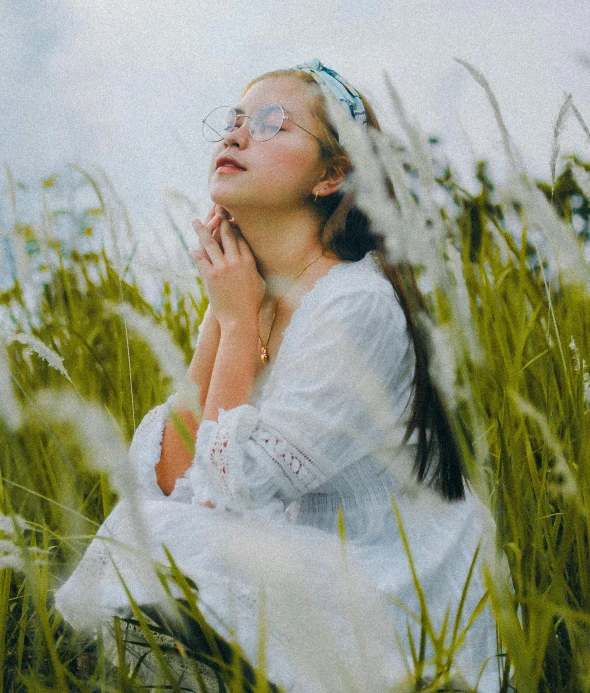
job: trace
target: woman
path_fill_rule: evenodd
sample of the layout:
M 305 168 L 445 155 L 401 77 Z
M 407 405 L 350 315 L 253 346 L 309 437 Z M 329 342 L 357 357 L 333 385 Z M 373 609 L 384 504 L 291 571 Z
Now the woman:
M 201 425 L 190 406 L 174 397 L 148 414 L 136 432 L 130 451 L 146 496 L 139 511 L 147 523 L 140 541 L 131 521 L 131 505 L 123 501 L 108 518 L 73 576 L 56 595 L 57 607 L 77 626 L 123 611 L 129 602 L 119 576 L 139 604 L 153 604 L 163 597 L 144 556 L 165 562 L 162 544 L 169 549 L 181 570 L 197 584 L 206 619 L 227 637 L 234 637 L 248 656 L 256 662 L 260 611 L 264 606 L 269 679 L 297 691 L 385 690 L 405 677 L 412 647 L 419 648 L 420 624 L 408 613 L 421 611 L 398 521 L 402 521 L 434 629 L 439 633 L 449 609 L 449 634 L 477 548 L 490 533 L 489 517 L 464 484 L 458 450 L 447 413 L 429 376 L 427 352 L 419 327 L 423 304 L 409 268 L 388 265 L 366 217 L 353 205 L 352 165 L 327 114 L 326 99 L 334 98 L 362 129 L 379 126 L 370 105 L 335 72 L 314 61 L 296 68 L 269 73 L 249 83 L 237 108 L 216 110 L 203 122 L 204 137 L 215 142 L 208 182 L 214 206 L 206 220 L 193 222 L 201 245 L 193 255 L 210 302 L 189 371 L 200 392 Z M 466 633 L 463 647 L 455 654 L 454 680 L 487 692 L 498 689 L 495 628 L 487 607 Z M 485 592 L 478 568 L 473 573 L 457 631 L 464 627 Z M 314 637 L 298 619 L 301 609 L 313 609 L 323 634 L 315 651 L 301 640 Z M 329 666 L 330 656 L 339 661 L 328 684 L 318 669 Z M 86 596 L 83 610 L 76 605 L 82 589 Z M 436 667 L 428 666 L 424 673 L 434 677 Z M 90 576 L 95 594 L 86 595 Z M 321 661 L 309 662 L 321 648 Z M 196 447 L 185 444 L 188 432 Z

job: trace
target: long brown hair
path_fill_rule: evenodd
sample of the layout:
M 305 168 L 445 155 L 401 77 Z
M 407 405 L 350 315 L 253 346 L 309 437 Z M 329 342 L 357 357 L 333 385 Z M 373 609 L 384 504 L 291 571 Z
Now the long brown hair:
M 354 203 L 354 188 L 344 193 L 339 191 L 317 199 L 315 206 L 322 219 L 320 238 L 323 246 L 343 260 L 358 261 L 369 251 L 375 251 L 385 274 L 393 287 L 405 316 L 415 355 L 412 407 L 404 438 L 406 443 L 416 430 L 418 440 L 414 471 L 418 480 L 427 483 L 450 501 L 465 498 L 461 451 L 454 432 L 452 418 L 438 387 L 430 375 L 431 347 L 423 318 L 428 316 L 428 310 L 417 284 L 413 269 L 408 263 L 390 263 L 387 258 L 383 237 L 372 232 L 369 218 Z M 270 71 L 246 85 L 244 93 L 255 83 L 270 77 L 294 77 L 316 88 L 311 96 L 311 112 L 317 119 L 319 128 L 320 154 L 328 172 L 348 174 L 353 168 L 346 151 L 339 141 L 337 131 L 329 119 L 324 99 L 312 75 L 296 69 Z M 380 131 L 378 120 L 371 105 L 361 93 L 367 116 L 368 126 Z M 392 200 L 396 196 L 391 189 Z

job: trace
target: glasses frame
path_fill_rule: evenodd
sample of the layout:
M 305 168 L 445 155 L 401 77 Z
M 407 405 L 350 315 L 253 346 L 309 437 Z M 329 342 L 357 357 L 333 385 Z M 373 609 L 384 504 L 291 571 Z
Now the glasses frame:
M 251 116 L 243 113 L 238 113 L 234 107 L 226 107 L 222 106 L 214 108 L 202 121 L 202 133 L 204 138 L 210 142 L 218 142 L 223 140 L 226 136 L 234 131 L 238 118 L 249 119 L 248 128 L 250 135 L 254 141 L 265 142 L 276 136 L 282 127 L 285 120 L 287 120 L 302 130 L 316 139 L 322 145 L 321 139 L 305 128 L 291 119 L 289 116 L 285 115 L 282 105 L 273 102 L 260 105 Z M 259 110 L 269 106 L 278 106 L 282 115 L 282 120 L 276 132 L 266 139 L 257 139 L 253 134 L 250 127 L 251 121 Z M 216 140 L 211 140 L 205 136 L 205 129 L 207 118 L 216 110 L 221 108 L 227 108 L 228 112 L 233 111 L 233 121 L 231 124 L 231 128 L 227 133 Z M 211 130 L 215 131 L 209 124 L 208 126 Z

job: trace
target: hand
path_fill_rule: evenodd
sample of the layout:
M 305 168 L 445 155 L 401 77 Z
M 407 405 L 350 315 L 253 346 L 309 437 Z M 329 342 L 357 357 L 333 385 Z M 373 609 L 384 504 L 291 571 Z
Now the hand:
M 196 263 L 210 303 L 211 309 L 221 326 L 226 323 L 236 323 L 245 320 L 257 320 L 258 314 L 265 292 L 265 282 L 258 272 L 254 257 L 238 226 L 229 220 L 229 214 L 223 208 L 215 207 L 209 214 L 204 223 L 194 219 L 193 226 L 198 235 L 201 247 L 190 253 Z M 219 228 L 219 241 L 212 235 Z

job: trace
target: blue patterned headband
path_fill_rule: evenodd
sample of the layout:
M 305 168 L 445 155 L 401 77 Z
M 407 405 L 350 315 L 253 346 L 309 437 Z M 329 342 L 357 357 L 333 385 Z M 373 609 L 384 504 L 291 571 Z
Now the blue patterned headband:
M 314 59 L 306 63 L 296 66 L 296 68 L 312 75 L 317 83 L 324 84 L 336 98 L 343 108 L 365 129 L 367 129 L 367 118 L 365 108 L 358 92 L 335 71 L 325 67 L 318 59 Z

